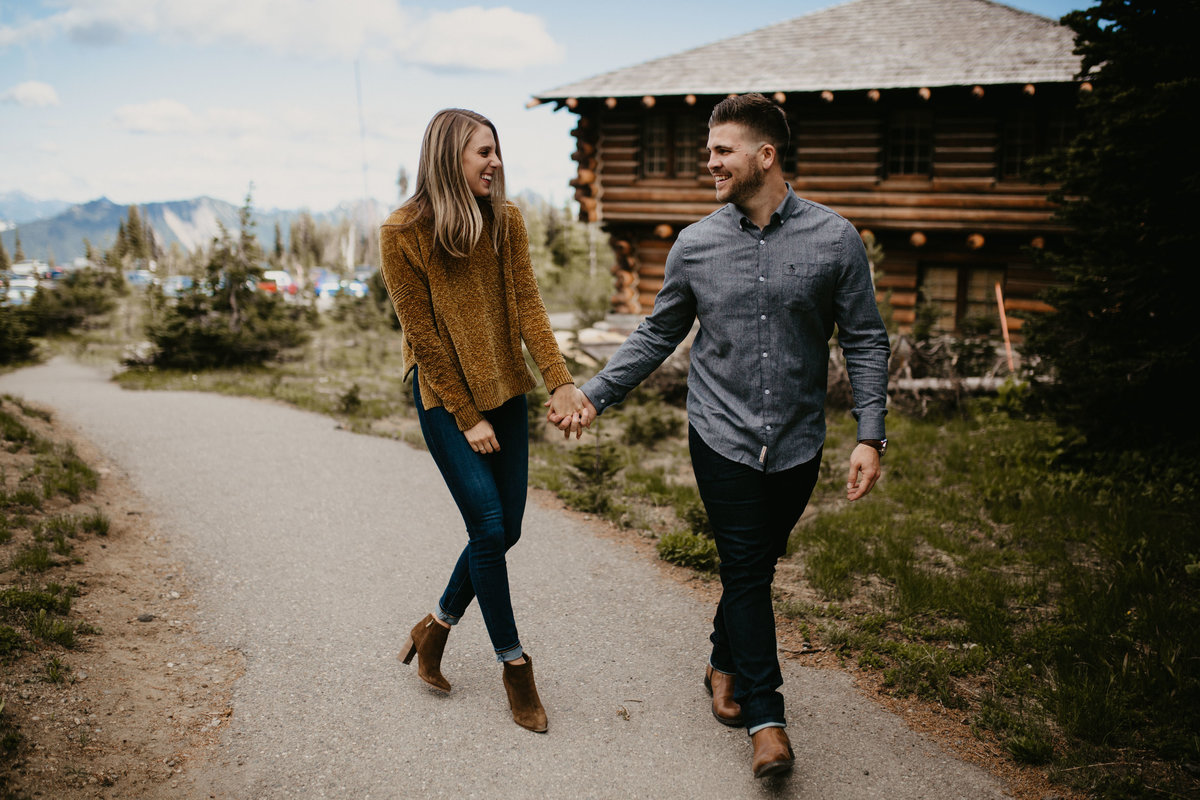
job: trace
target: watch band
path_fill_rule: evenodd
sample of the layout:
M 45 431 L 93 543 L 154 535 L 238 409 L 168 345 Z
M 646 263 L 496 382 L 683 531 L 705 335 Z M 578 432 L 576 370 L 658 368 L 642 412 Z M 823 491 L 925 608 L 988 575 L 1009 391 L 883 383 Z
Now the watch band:
M 867 439 L 859 440 L 859 444 L 865 444 L 877 450 L 881 458 L 885 453 L 887 448 L 888 440 L 886 439 Z

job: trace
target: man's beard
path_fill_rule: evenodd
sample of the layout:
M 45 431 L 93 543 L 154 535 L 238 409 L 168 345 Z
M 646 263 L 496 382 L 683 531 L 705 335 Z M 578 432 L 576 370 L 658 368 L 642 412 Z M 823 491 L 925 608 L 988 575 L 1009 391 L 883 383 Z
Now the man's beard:
M 758 192 L 765 183 L 765 171 L 756 162 L 751 164 L 751 172 L 741 179 L 734 179 L 733 183 L 726 201 L 736 205 L 741 206 Z

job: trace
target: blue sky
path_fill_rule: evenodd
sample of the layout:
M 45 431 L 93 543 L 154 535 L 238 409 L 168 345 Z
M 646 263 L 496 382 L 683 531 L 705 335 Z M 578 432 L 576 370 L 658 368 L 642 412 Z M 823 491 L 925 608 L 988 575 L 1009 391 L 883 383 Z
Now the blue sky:
M 574 114 L 524 106 L 532 94 L 593 75 L 733 36 L 835 4 L 829 0 L 695 0 L 689 2 L 518 0 L 502 4 L 424 0 L 423 5 L 375 0 L 0 0 L 0 192 L 19 190 L 39 198 L 84 202 L 104 195 L 119 203 L 145 203 L 207 195 L 240 204 L 252 180 L 256 207 L 324 209 L 368 195 L 394 206 L 397 176 L 401 164 L 415 172 L 420 135 L 433 112 L 449 105 L 472 108 L 491 118 L 499 129 L 510 193 L 528 188 L 561 202 L 571 197 Z M 1018 0 L 1013 6 L 1054 18 L 1090 3 L 1080 0 Z M 356 93 L 356 67 L 361 79 L 362 127 Z

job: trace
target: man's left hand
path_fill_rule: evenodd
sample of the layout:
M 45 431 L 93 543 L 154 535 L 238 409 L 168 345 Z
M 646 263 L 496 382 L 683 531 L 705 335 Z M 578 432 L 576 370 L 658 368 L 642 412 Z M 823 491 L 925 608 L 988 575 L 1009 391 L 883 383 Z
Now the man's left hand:
M 878 451 L 872 446 L 859 443 L 852 452 L 847 487 L 847 500 L 852 501 L 860 499 L 869 493 L 881 475 L 880 457 Z

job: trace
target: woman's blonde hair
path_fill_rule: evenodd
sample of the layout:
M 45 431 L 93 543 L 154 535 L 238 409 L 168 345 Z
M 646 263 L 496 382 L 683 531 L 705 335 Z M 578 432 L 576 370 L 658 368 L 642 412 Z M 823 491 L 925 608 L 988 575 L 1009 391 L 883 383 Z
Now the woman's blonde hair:
M 490 235 L 493 246 L 498 253 L 505 234 L 505 200 L 503 168 L 496 170 L 491 182 L 490 194 L 484 198 L 476 198 L 470 190 L 463 168 L 464 153 L 478 125 L 487 125 L 496 141 L 495 157 L 502 160 L 498 134 L 492 122 L 478 113 L 464 109 L 450 108 L 437 112 L 429 123 L 424 134 L 413 195 L 403 206 L 414 211 L 411 221 L 432 220 L 434 228 L 434 242 L 455 257 L 467 257 L 484 233 L 486 222 L 481 207 L 485 202 L 491 206 Z

